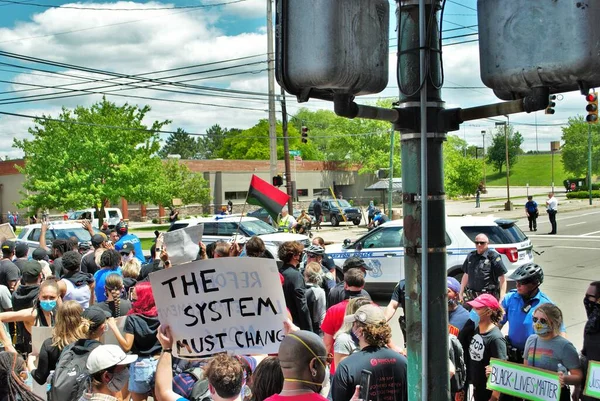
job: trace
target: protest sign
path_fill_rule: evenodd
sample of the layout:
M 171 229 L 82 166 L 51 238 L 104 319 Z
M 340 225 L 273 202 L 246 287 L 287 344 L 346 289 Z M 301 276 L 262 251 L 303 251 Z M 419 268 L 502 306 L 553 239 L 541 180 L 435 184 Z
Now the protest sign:
M 275 260 L 270 259 L 243 257 L 229 257 L 197 261 L 149 274 L 161 324 L 170 326 L 176 343 L 173 347 L 173 354 L 183 358 L 194 358 L 205 357 L 219 352 L 228 351 L 244 354 L 276 353 L 283 336 L 283 323 L 286 319 L 286 305 Z
M 600 399 L 600 361 L 589 361 L 587 373 L 587 377 L 585 382 L 584 395 L 595 398 Z
M 17 238 L 13 230 L 11 225 L 8 223 L 2 223 L 4 224 L 0 224 L 0 238 L 3 242 L 6 240 L 13 240 Z
M 494 390 L 520 398 L 535 401 L 559 401 L 561 389 L 557 372 L 553 372 L 492 358 L 490 362 L 491 369 L 491 373 L 488 378 L 487 387 L 490 390 Z
M 110 328 L 101 336 L 100 341 L 103 344 L 107 344 L 120 345 L 113 331 Z M 126 317 L 127 316 L 123 316 L 115 319 L 118 328 L 121 333 L 124 333 L 124 328 Z
M 32 351 L 33 355 L 38 355 L 42 345 L 45 340 L 52 337 L 52 333 L 53 327 L 43 327 L 33 326 L 31 333 Z
M 170 232 L 164 233 L 164 243 L 172 265 L 177 265 L 193 261 L 197 256 L 199 249 L 198 243 L 201 241 L 203 233 L 203 224 L 192 226 L 190 226 Z

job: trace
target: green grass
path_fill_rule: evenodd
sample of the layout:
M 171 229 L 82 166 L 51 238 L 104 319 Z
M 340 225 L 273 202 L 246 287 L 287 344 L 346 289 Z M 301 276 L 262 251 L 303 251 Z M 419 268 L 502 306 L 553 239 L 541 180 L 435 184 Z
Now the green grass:
M 150 250 L 150 249 L 154 243 L 154 238 L 141 238 L 140 241 L 141 241 L 142 249 L 145 250 Z
M 155 225 L 143 227 L 137 227 L 131 230 L 132 231 L 134 232 L 139 231 L 144 231 L 144 232 L 148 231 L 152 232 L 156 230 L 161 231 L 167 231 L 170 226 L 169 224 L 165 224 L 159 225 L 157 224 Z
M 510 168 L 510 186 L 524 186 L 528 184 L 531 186 L 551 186 L 552 182 L 552 154 L 537 154 L 533 155 L 520 155 L 516 164 Z M 562 187 L 563 181 L 571 176 L 564 171 L 560 154 L 554 154 L 554 182 L 556 187 Z M 504 168 L 502 173 L 498 173 L 493 170 L 490 165 L 487 165 L 487 186 L 502 186 L 506 185 L 506 174 Z

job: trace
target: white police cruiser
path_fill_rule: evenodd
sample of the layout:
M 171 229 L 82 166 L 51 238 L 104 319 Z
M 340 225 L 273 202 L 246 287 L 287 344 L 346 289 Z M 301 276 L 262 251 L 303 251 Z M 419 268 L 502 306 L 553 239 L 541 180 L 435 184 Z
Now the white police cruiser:
M 501 254 L 504 264 L 510 273 L 523 264 L 533 262 L 532 243 L 516 224 L 515 220 L 496 219 L 492 216 L 484 217 L 462 216 L 464 217 L 447 217 L 446 222 L 446 247 L 447 251 L 446 264 L 447 274 L 460 280 L 463 274 L 461 269 L 464 261 L 469 252 L 475 250 L 474 239 L 480 233 L 486 234 L 489 239 L 489 247 L 494 249 Z M 381 225 L 354 241 L 345 240 L 343 244 L 333 244 L 326 247 L 327 254 L 331 256 L 338 266 L 342 266 L 345 259 L 352 256 L 359 256 L 374 269 L 367 272 L 366 288 L 370 291 L 390 293 L 398 282 L 405 278 L 403 236 L 403 220 L 394 220 Z

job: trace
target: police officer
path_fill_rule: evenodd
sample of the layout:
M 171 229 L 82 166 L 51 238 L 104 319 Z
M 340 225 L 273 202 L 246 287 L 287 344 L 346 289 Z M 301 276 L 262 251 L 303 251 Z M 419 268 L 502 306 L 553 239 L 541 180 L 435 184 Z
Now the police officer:
M 500 323 L 500 328 L 508 322 L 509 328 L 507 338 L 509 342 L 508 349 L 508 357 L 511 362 L 523 363 L 523 352 L 527 338 L 534 333 L 532 320 L 534 311 L 539 305 L 553 302 L 539 288 L 543 282 L 544 274 L 541 266 L 534 263 L 528 263 L 521 266 L 512 273 L 509 278 L 516 281 L 518 287 L 508 292 L 502 301 L 502 306 L 506 313 Z M 561 332 L 565 332 L 564 327 L 561 327 Z
M 325 251 L 323 247 L 319 245 L 312 244 L 304 251 L 306 256 L 300 265 L 300 272 L 303 273 L 305 268 L 307 264 L 311 262 L 315 262 L 320 264 L 322 269 L 322 287 L 325 291 L 327 297 L 328 296 L 330 289 L 334 287 L 336 283 L 335 281 L 335 277 L 326 266 L 323 262 L 325 261 L 324 257 Z
M 480 233 L 475 237 L 476 250 L 469 253 L 463 265 L 462 270 L 464 274 L 461 281 L 460 296 L 461 301 L 466 301 L 471 300 L 484 293 L 488 293 L 493 294 L 499 300 L 503 298 L 506 292 L 506 280 L 505 276 L 507 270 L 502 261 L 500 254 L 492 249 L 488 249 L 489 240 L 486 235 Z

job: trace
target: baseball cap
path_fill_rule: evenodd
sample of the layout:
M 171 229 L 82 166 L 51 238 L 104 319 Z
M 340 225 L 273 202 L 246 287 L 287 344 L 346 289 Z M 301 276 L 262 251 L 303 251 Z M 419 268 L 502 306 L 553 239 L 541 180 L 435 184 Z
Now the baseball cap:
M 92 374 L 102 371 L 114 366 L 121 365 L 129 365 L 137 360 L 138 356 L 134 354 L 125 354 L 120 346 L 112 344 L 98 345 L 89 355 L 86 365 L 87 370 Z
M 124 243 L 121 249 L 120 251 L 119 249 L 119 253 L 123 255 L 124 254 L 130 254 L 133 250 L 134 252 L 134 248 L 133 244 L 129 243 Z
M 45 250 L 41 248 L 36 248 L 32 253 L 32 259 L 39 261 L 39 260 L 43 260 L 47 261 L 49 260 L 49 256 L 48 251 Z
M 42 270 L 42 265 L 38 261 L 34 260 L 28 260 L 23 263 L 21 269 L 21 273 L 25 282 L 29 282 L 30 279 L 35 279 L 41 274 Z
M 487 307 L 494 309 L 500 309 L 500 305 L 497 299 L 493 295 L 485 293 L 487 294 L 482 294 L 473 300 L 468 302 L 467 303 L 474 308 L 478 308 Z
M 447 277 L 447 286 L 448 288 L 456 293 L 460 293 L 461 284 L 453 277 Z
M 91 238 L 91 242 L 93 246 L 98 246 L 100 245 L 107 240 L 105 235 L 103 234 L 94 234 Z
M 372 304 L 368 304 L 360 307 L 354 314 L 345 316 L 343 322 L 350 323 L 357 321 L 364 324 L 376 324 L 387 321 L 386 320 L 383 310 L 379 306 Z
M 92 324 L 92 329 L 97 328 L 101 325 L 105 323 L 106 319 L 111 316 L 111 314 L 97 306 L 93 305 L 88 308 L 89 309 L 84 310 L 82 315 L 85 319 L 89 320 Z
M 1 247 L 3 253 L 10 253 L 14 252 L 15 248 L 15 243 L 12 241 L 8 240 L 3 242 Z
M 29 246 L 26 244 L 28 243 L 20 242 L 15 245 L 15 256 L 18 258 L 26 257 L 29 251 Z
M 354 268 L 363 268 L 368 271 L 373 270 L 372 266 L 367 265 L 365 261 L 361 258 L 359 257 L 353 256 L 346 259 L 343 265 L 343 271 L 344 273 L 348 271 L 349 269 Z

